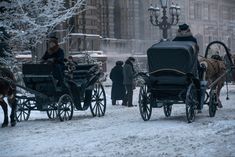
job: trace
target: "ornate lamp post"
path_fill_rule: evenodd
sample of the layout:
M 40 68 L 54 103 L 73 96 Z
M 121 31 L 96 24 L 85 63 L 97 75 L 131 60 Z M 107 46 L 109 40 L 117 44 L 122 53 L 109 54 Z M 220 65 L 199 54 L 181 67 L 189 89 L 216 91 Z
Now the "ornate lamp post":
M 152 3 L 148 10 L 150 14 L 150 21 L 152 25 L 157 26 L 162 30 L 163 30 L 163 39 L 167 39 L 168 36 L 167 31 L 167 30 L 171 28 L 172 25 L 176 25 L 178 23 L 179 19 L 180 12 L 181 10 L 179 5 L 172 3 L 169 9 L 169 15 L 171 16 L 171 20 L 169 21 L 168 22 L 167 11 L 167 1 L 169 0 L 159 0 L 161 1 L 162 15 L 162 19 L 161 23 L 158 19 L 158 18 L 160 15 L 160 9 L 156 4 L 156 7 L 153 7 Z

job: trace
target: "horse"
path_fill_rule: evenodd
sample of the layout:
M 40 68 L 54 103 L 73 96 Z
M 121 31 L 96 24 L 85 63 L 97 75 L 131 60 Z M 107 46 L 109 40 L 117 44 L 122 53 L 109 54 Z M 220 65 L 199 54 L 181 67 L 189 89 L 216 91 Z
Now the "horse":
M 8 119 L 8 108 L 7 104 L 3 98 L 6 97 L 7 97 L 9 106 L 12 108 L 10 117 L 11 121 L 11 126 L 15 126 L 16 124 L 16 109 L 17 105 L 16 100 L 16 86 L 15 84 L 16 80 L 12 72 L 8 69 L 4 67 L 0 67 L 0 102 L 0 106 L 2 107 L 4 114 L 4 120 L 2 124 L 2 127 L 7 127 L 9 122 Z
M 205 67 L 204 76 L 204 78 L 203 79 L 208 81 L 208 84 L 210 84 L 216 80 L 218 78 L 225 73 L 226 69 L 225 63 L 219 55 L 215 55 L 210 58 L 204 58 L 199 61 L 201 66 L 204 67 Z M 219 97 L 220 96 L 220 92 L 223 86 L 225 81 L 226 81 L 226 76 L 224 76 L 215 84 L 216 92 L 217 97 L 218 107 L 221 108 L 223 107 Z

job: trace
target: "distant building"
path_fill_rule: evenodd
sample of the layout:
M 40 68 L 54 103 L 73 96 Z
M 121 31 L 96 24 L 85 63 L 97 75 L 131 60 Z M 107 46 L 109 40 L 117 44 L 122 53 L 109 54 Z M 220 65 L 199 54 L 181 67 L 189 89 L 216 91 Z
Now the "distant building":
M 72 32 L 73 33 L 96 34 L 101 36 L 100 48 L 108 54 L 110 52 L 114 52 L 126 54 L 126 53 L 133 54 L 144 54 L 147 48 L 151 46 L 154 43 L 158 42 L 162 37 L 162 31 L 157 27 L 150 25 L 148 9 L 153 0 L 86 0 L 86 11 L 71 19 L 67 24 L 67 26 L 73 27 Z M 223 41 L 235 53 L 235 42 L 235 1 L 229 0 L 175 0 L 175 3 L 179 4 L 181 8 L 181 12 L 179 24 L 185 23 L 189 24 L 193 33 L 198 40 L 201 52 L 204 53 L 206 46 L 212 41 L 216 40 Z M 84 37 L 79 40 L 74 42 L 78 48 L 76 49 L 91 49 L 91 44 L 86 42 Z M 167 32 L 170 39 L 174 38 L 178 27 L 174 26 Z M 72 3 L 72 0 L 66 0 L 67 4 Z M 160 0 L 157 5 L 160 6 Z

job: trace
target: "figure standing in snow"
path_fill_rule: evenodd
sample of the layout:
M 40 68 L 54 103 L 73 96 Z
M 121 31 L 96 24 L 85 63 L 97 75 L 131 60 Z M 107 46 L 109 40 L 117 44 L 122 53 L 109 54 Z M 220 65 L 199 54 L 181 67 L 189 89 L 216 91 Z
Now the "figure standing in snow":
M 58 38 L 54 36 L 50 36 L 49 39 L 48 44 L 48 48 L 43 57 L 42 58 L 42 62 L 48 62 L 53 64 L 54 65 L 54 69 L 53 74 L 56 79 L 58 79 L 58 86 L 59 84 L 60 86 L 64 79 L 64 67 L 65 69 L 64 60 L 64 52 L 59 46 L 58 42 Z
M 132 104 L 133 98 L 133 89 L 135 88 L 134 81 L 135 69 L 134 71 L 133 63 L 135 62 L 135 58 L 131 57 L 129 57 L 126 61 L 124 66 L 123 69 L 123 78 L 124 76 L 123 84 L 125 85 L 126 93 L 124 100 L 123 105 L 127 105 L 129 107 L 133 107 L 133 102 Z
M 115 66 L 112 69 L 110 73 L 110 78 L 112 81 L 112 88 L 111 93 L 112 105 L 116 105 L 116 100 L 121 100 L 123 101 L 126 91 L 125 92 L 125 87 L 123 83 L 123 69 L 122 64 L 123 66 L 123 61 L 117 61 Z

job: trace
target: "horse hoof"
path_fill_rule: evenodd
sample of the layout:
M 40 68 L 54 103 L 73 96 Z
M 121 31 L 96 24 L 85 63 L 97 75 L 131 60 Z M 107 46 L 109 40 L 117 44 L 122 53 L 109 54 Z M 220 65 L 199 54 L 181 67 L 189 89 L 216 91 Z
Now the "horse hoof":
M 12 122 L 11 121 L 11 125 L 12 127 L 16 126 L 16 121 Z
M 2 128 L 7 127 L 9 125 L 7 123 L 3 123 L 2 126 Z

